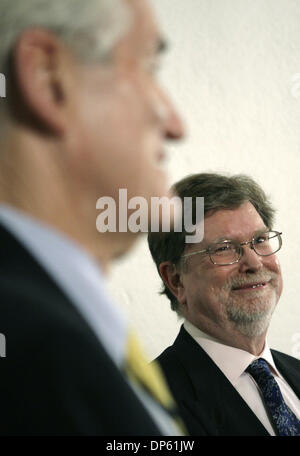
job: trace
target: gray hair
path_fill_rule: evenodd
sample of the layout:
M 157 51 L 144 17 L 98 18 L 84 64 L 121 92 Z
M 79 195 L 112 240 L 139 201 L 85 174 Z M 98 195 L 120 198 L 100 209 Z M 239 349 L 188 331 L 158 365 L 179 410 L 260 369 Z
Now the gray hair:
M 185 197 L 193 197 L 193 203 L 192 212 L 195 216 L 196 206 L 196 197 L 204 197 L 204 216 L 209 212 L 211 214 L 222 209 L 234 209 L 239 207 L 244 203 L 248 201 L 253 205 L 262 219 L 266 227 L 271 230 L 273 226 L 275 211 L 268 197 L 263 190 L 250 176 L 244 175 L 236 175 L 230 176 L 214 173 L 202 173 L 190 175 L 173 185 L 173 190 L 183 201 Z M 179 262 L 186 247 L 185 240 L 186 232 L 176 232 L 172 230 L 170 232 L 148 233 L 148 242 L 151 254 L 159 273 L 159 267 L 162 262 L 169 261 L 179 266 Z M 161 294 L 165 294 L 169 299 L 171 304 L 171 309 L 177 312 L 180 317 L 180 311 L 179 304 L 175 297 L 164 283 Z
M 131 18 L 129 6 L 122 0 L 1 0 L 0 7 L 0 71 L 9 79 L 9 61 L 13 47 L 18 37 L 24 30 L 35 27 L 45 28 L 51 31 L 64 42 L 78 59 L 85 63 L 109 60 L 114 46 L 129 28 Z M 0 102 L 0 111 L 5 110 L 6 103 Z

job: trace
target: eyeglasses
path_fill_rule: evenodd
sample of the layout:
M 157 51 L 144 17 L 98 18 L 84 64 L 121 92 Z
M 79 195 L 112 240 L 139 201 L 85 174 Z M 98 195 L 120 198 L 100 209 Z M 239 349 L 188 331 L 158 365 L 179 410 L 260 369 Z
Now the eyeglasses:
M 187 258 L 201 253 L 209 255 L 210 259 L 213 264 L 223 266 L 233 264 L 239 262 L 243 254 L 244 246 L 249 245 L 250 248 L 254 250 L 257 255 L 262 256 L 269 256 L 279 251 L 282 245 L 282 237 L 281 239 L 282 232 L 273 231 L 269 231 L 258 235 L 250 240 L 240 243 L 230 240 L 226 240 L 222 242 L 211 245 L 207 249 L 183 255 L 182 258 Z

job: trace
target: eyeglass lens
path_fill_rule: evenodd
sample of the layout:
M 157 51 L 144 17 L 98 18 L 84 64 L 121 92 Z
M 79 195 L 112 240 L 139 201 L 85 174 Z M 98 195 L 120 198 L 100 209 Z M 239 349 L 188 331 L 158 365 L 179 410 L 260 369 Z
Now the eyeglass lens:
M 213 249 L 211 249 L 210 254 L 212 261 L 216 264 L 226 264 L 238 261 L 241 255 L 241 247 L 237 244 L 229 242 L 224 243 L 220 243 L 215 245 Z M 269 232 L 258 236 L 253 242 L 253 248 L 257 254 L 263 256 L 267 256 L 272 254 L 279 250 L 281 246 L 281 242 L 280 237 L 277 233 L 273 232 Z

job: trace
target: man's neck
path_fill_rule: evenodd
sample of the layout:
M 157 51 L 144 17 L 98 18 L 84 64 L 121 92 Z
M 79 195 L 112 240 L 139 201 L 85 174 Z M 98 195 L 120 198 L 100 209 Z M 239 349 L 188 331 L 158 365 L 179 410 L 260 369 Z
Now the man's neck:
M 195 323 L 191 322 L 190 323 L 201 331 L 223 344 L 229 346 L 243 350 L 256 356 L 258 356 L 264 351 L 267 330 L 260 335 L 254 336 L 246 336 L 239 331 L 233 326 L 231 322 L 228 322 L 223 326 L 211 324 L 211 322 L 208 323 L 203 320 L 195 326 Z
M 98 233 L 96 229 L 96 201 L 76 189 L 76 184 L 72 185 L 67 180 L 57 160 L 57 151 L 45 150 L 33 147 L 30 151 L 25 147 L 20 147 L 17 139 L 2 147 L 0 161 L 0 203 L 6 204 L 27 214 L 58 230 L 78 243 L 100 262 L 102 270 L 106 271 L 111 261 L 116 255 L 113 240 L 103 234 Z

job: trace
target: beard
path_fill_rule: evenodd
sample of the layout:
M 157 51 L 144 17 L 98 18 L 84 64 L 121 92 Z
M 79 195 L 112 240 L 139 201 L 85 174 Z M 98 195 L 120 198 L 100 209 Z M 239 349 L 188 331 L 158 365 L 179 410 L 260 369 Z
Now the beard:
M 238 278 L 232 279 L 226 286 L 229 296 L 224 303 L 224 309 L 228 320 L 233 323 L 238 331 L 245 336 L 250 337 L 254 337 L 262 335 L 267 329 L 270 323 L 271 318 L 276 306 L 278 300 L 275 288 L 266 290 L 251 291 L 249 295 L 234 296 L 232 289 L 233 288 L 244 284 L 251 279 L 251 282 L 266 282 L 271 281 L 269 286 L 272 286 L 272 279 L 275 279 L 276 275 L 268 273 L 266 274 L 257 274 L 250 277 Z
M 228 300 L 225 308 L 228 320 L 234 323 L 235 327 L 245 336 L 254 337 L 262 335 L 267 329 L 270 323 L 271 318 L 277 303 L 277 299 L 274 291 L 272 299 L 268 299 L 267 306 L 264 298 L 255 298 L 251 304 L 251 309 L 242 308 L 235 300 Z

